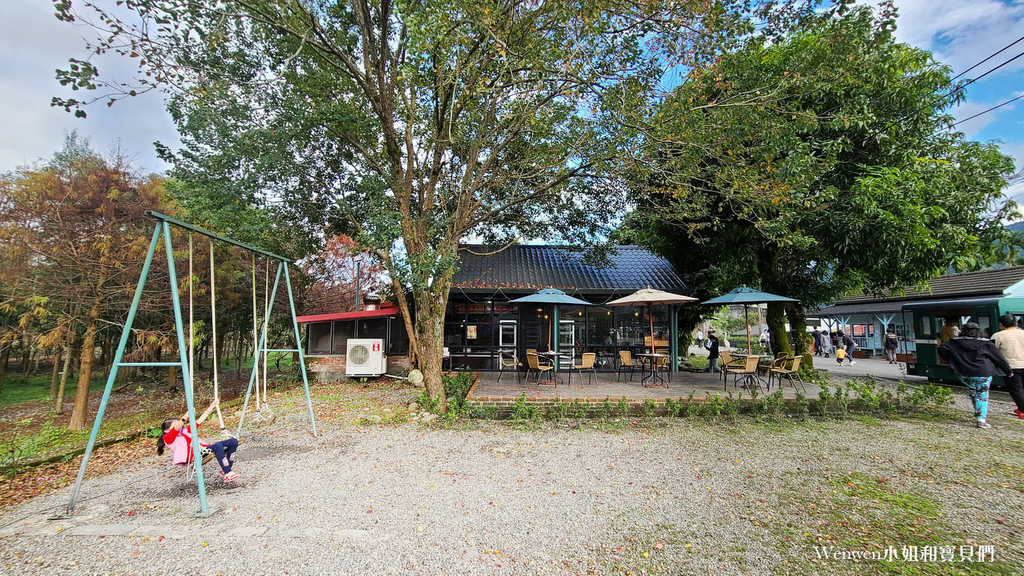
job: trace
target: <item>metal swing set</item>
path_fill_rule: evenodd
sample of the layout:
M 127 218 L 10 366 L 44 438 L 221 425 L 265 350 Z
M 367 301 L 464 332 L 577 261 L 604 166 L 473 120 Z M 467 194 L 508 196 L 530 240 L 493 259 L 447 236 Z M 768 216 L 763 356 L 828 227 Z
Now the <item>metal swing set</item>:
M 252 255 L 253 267 L 253 319 L 254 339 L 258 328 L 260 333 L 254 349 L 254 360 L 238 425 L 236 436 L 241 434 L 251 393 L 256 388 L 257 420 L 270 421 L 274 417 L 267 403 L 266 370 L 268 353 L 296 353 L 304 387 L 312 434 L 318 436 L 312 405 L 289 273 L 290 259 L 262 250 L 153 211 L 147 211 L 147 215 L 157 220 L 154 231 L 101 400 L 70 497 L 64 512 L 52 518 L 56 519 L 69 518 L 73 515 L 87 468 L 119 368 L 124 367 L 177 367 L 183 376 L 189 426 L 192 437 L 198 439 L 193 387 L 192 278 L 192 232 L 210 238 L 212 329 L 216 331 L 215 285 L 213 255 L 213 241 L 220 241 L 244 249 Z M 161 235 L 164 239 L 177 340 L 179 360 L 175 362 L 122 362 L 134 320 L 139 308 L 143 291 Z M 267 349 L 269 321 L 282 276 L 287 290 L 295 348 L 283 349 Z M 189 338 L 186 340 L 171 237 L 171 225 L 189 231 Z M 277 261 L 277 270 L 272 291 L 265 290 L 262 327 L 257 318 L 257 311 L 255 262 L 257 254 L 267 258 L 265 289 L 269 286 L 270 262 Z M 193 517 L 207 517 L 214 513 L 208 505 L 203 474 L 199 472 L 195 477 L 199 500 L 199 509 Z M 199 441 L 192 443 L 194 465 L 199 471 L 203 458 Z M 214 398 L 219 399 L 217 367 L 219 360 L 214 349 Z M 221 430 L 225 431 L 219 405 L 217 415 Z M 260 390 L 260 373 L 262 363 L 262 390 Z

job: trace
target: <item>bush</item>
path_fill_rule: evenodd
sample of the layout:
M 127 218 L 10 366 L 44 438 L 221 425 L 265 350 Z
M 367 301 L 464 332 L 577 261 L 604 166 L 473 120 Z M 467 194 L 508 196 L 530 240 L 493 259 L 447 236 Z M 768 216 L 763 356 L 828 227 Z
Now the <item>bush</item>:
M 712 420 L 717 419 L 722 413 L 724 405 L 720 394 L 716 392 L 713 397 L 708 392 L 705 399 L 703 414 L 707 419 Z
M 548 412 L 548 415 L 551 419 L 559 422 L 565 419 L 569 409 L 569 404 L 560 399 L 553 404 Z
M 666 415 L 670 417 L 674 418 L 679 416 L 682 410 L 682 402 L 679 400 L 668 398 L 665 403 Z

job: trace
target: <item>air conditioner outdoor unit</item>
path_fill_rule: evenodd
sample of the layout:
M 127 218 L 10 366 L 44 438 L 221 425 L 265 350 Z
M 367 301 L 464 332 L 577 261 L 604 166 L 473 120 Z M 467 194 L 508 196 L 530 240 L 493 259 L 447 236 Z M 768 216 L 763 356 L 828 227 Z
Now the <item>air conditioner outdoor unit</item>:
M 374 338 L 376 339 L 351 339 L 347 340 L 346 375 L 362 377 L 371 376 L 379 376 L 386 373 L 387 368 L 386 357 L 384 353 L 384 339 Z

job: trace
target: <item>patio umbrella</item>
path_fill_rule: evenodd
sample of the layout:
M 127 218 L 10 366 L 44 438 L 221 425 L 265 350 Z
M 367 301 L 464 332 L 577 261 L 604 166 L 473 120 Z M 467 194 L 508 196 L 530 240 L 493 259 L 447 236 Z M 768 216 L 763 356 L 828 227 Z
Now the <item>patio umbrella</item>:
M 748 308 L 749 304 L 759 304 L 773 302 L 796 302 L 797 300 L 790 298 L 760 291 L 746 287 L 739 287 L 723 295 L 701 303 L 704 305 L 738 305 L 742 304 L 744 306 L 747 341 L 747 353 L 751 354 Z
M 592 303 L 567 295 L 561 290 L 549 288 L 539 290 L 537 293 L 508 301 L 509 303 L 530 304 L 547 304 L 570 305 L 581 305 L 588 306 Z M 551 329 L 549 321 L 549 336 L 548 349 L 551 349 Z
M 638 306 L 645 305 L 648 307 L 651 333 L 651 353 L 654 354 L 655 350 L 653 326 L 653 305 L 670 305 L 696 301 L 697 299 L 692 297 L 679 295 L 647 287 L 636 292 L 628 296 L 608 302 L 609 306 Z

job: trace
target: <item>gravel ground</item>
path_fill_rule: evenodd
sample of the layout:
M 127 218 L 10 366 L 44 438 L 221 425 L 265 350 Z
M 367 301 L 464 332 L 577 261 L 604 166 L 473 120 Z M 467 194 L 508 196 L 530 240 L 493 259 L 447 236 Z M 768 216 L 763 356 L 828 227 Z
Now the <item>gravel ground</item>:
M 311 438 L 300 412 L 248 437 L 239 452 L 240 485 L 225 486 L 208 466 L 209 501 L 218 513 L 204 520 L 188 517 L 197 506 L 196 489 L 162 457 L 126 463 L 122 473 L 85 482 L 83 503 L 72 521 L 44 522 L 44 514 L 66 502 L 68 490 L 38 498 L 0 517 L 0 574 L 541 574 L 545 573 L 784 574 L 864 574 L 878 567 L 840 561 L 816 562 L 813 547 L 842 529 L 840 494 L 848 477 L 876 479 L 894 499 L 881 501 L 896 513 L 907 494 L 935 503 L 941 514 L 926 530 L 948 544 L 995 544 L 997 558 L 1016 567 L 1024 564 L 1021 534 L 1024 529 L 1024 422 L 994 417 L 995 430 L 974 429 L 967 414 L 954 421 L 859 420 L 765 424 L 745 417 L 737 424 L 673 421 L 609 431 L 546 423 L 538 430 L 516 431 L 500 423 L 481 423 L 461 429 L 435 430 L 408 424 L 363 427 L 345 421 L 322 425 L 321 438 Z M 880 520 L 864 538 L 869 545 L 901 544 L 902 533 L 888 533 Z M 98 527 L 108 536 L 74 534 Z M 1006 413 L 1010 407 L 997 401 L 993 411 Z

